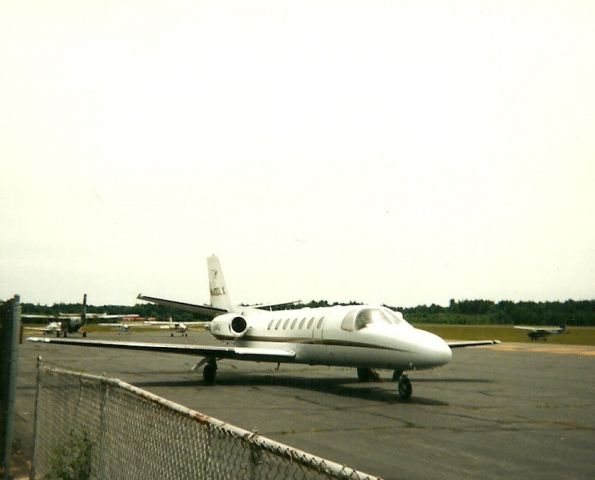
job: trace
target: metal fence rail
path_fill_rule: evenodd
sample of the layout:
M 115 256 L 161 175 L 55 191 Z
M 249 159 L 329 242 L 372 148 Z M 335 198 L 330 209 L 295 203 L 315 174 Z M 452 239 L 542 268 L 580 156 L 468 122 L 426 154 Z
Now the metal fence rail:
M 165 479 L 334 479 L 372 480 L 377 478 L 279 443 L 199 413 L 116 379 L 74 372 L 50 366 L 39 361 L 35 432 L 35 445 L 32 478 Z

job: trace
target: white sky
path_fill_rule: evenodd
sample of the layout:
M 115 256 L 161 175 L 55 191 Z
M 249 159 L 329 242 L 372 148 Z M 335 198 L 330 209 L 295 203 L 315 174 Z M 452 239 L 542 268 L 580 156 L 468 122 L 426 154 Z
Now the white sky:
M 87 291 L 90 304 L 134 304 L 138 292 L 199 303 L 208 302 L 206 256 L 219 255 L 234 302 L 271 302 L 298 299 L 354 300 L 408 306 L 464 299 L 558 300 L 595 298 L 595 4 L 591 1 L 273 1 L 11 1 L 3 2 L 0 28 L 0 299 L 20 293 L 22 302 L 78 302 Z

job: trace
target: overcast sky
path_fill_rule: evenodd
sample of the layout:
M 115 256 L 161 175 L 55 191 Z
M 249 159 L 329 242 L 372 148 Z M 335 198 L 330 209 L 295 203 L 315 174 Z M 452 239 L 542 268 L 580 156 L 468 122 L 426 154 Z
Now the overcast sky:
M 91 304 L 134 304 L 138 292 L 197 303 L 208 303 L 206 256 L 215 253 L 220 257 L 233 302 L 272 302 L 299 299 L 353 300 L 404 306 L 435 303 L 446 305 L 449 299 L 537 300 L 595 299 L 595 4 L 591 1 L 277 1 L 9 1 L 3 3 L 0 24 L 0 299 L 20 293 L 22 303 L 80 302 L 85 291 Z

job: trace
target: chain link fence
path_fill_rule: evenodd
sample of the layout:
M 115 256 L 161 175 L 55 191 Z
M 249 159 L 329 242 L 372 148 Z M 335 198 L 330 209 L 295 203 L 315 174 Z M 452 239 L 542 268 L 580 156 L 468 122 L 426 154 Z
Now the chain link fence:
M 125 479 L 290 479 L 334 479 L 371 480 L 377 478 L 279 443 L 223 422 L 169 401 L 116 379 L 74 372 L 46 364 L 39 360 L 36 408 L 35 441 L 32 478 Z

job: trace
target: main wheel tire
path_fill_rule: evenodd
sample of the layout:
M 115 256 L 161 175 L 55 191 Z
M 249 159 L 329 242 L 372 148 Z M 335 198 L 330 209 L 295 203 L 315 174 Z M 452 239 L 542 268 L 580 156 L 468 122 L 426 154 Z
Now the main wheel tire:
M 203 370 L 203 379 L 206 384 L 214 384 L 216 376 L 217 367 L 216 364 L 208 363 L 210 364 L 205 365 L 204 369 Z

